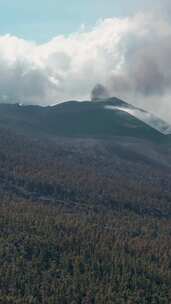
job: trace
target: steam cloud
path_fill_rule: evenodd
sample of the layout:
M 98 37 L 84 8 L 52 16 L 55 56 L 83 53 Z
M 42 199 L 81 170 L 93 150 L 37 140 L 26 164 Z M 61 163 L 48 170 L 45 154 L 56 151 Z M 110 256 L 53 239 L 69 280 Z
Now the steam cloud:
M 161 15 L 157 14 L 141 13 L 135 15 L 127 18 L 120 18 L 106 19 L 97 23 L 95 27 L 90 31 L 82 30 L 67 37 L 61 36 L 56 37 L 47 43 L 39 45 L 10 35 L 0 36 L 0 102 L 19 102 L 25 104 L 52 104 L 71 99 L 88 99 L 90 90 L 94 87 L 91 98 L 103 96 L 115 95 L 137 105 L 153 112 L 159 115 L 163 118 L 171 122 L 171 62 L 170 58 L 171 50 L 171 25 L 167 13 L 163 11 Z M 97 85 L 98 82 L 103 85 Z

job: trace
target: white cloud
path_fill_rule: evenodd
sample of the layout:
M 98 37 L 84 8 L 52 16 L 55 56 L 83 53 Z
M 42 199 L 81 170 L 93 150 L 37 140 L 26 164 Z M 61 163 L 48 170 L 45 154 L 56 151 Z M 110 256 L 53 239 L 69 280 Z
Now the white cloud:
M 134 16 L 120 19 L 116 18 L 99 21 L 91 31 L 85 32 L 83 25 L 80 32 L 72 34 L 68 36 L 59 36 L 54 38 L 46 44 L 38 44 L 8 35 L 0 36 L 0 100 L 6 102 L 18 102 L 26 104 L 30 103 L 49 104 L 71 99 L 83 99 L 88 98 L 92 89 L 97 83 L 101 83 L 109 88 L 111 93 L 143 107 L 149 109 L 168 120 L 171 120 L 171 104 L 170 100 L 171 74 L 171 63 L 170 59 L 171 45 L 171 26 L 167 18 L 150 14 L 141 13 Z

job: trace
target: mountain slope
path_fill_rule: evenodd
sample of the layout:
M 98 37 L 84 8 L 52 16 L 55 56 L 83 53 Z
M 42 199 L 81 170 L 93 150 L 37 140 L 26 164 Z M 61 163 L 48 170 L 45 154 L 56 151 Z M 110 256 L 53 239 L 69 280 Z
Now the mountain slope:
M 66 303 L 92 303 L 96 304 L 113 303 L 171 303 L 170 239 L 171 223 L 171 148 L 165 144 L 157 144 L 168 137 L 123 110 L 129 108 L 127 104 L 115 99 L 101 102 L 70 102 L 52 107 L 23 107 L 16 105 L 0 105 L 0 227 L 1 231 L 0 254 L 1 265 L 0 269 L 1 277 L 0 303 L 12 304 L 27 303 Z M 121 109 L 105 109 L 106 105 Z
M 160 142 L 167 138 L 160 132 L 138 118 L 135 117 L 128 112 L 122 110 L 129 107 L 128 104 L 116 98 L 111 98 L 106 100 L 98 102 L 80 102 L 72 101 L 50 107 L 30 106 L 8 105 L 0 104 L 0 126 L 11 129 L 21 134 L 34 136 L 44 136 L 53 137 L 57 136 L 72 137 L 76 137 L 109 138 L 115 136 L 119 136 L 139 138 Z M 115 110 L 111 111 L 112 106 Z
M 129 114 L 150 126 L 155 129 L 161 133 L 165 135 L 167 135 L 171 134 L 171 125 L 170 125 L 161 119 L 157 117 L 153 114 L 136 107 L 126 104 L 128 105 L 122 105 L 118 106 L 114 105 L 105 105 L 105 108 L 110 110 L 117 111 L 121 111 L 125 112 Z

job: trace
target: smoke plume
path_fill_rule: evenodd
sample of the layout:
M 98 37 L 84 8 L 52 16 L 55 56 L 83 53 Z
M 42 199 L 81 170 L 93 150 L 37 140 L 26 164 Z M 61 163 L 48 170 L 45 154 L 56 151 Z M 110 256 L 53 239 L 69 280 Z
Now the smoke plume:
M 94 101 L 104 99 L 109 97 L 109 94 L 107 88 L 104 88 L 106 87 L 100 84 L 97 84 L 93 89 L 91 93 L 91 100 Z

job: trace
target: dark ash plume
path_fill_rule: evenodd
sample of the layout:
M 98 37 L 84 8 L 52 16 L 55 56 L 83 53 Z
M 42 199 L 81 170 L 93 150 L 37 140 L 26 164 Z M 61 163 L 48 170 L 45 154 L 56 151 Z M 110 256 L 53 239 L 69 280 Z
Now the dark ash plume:
M 94 101 L 100 101 L 101 99 L 105 99 L 109 97 L 109 93 L 106 87 L 101 84 L 97 84 L 93 89 L 91 93 L 91 100 Z

